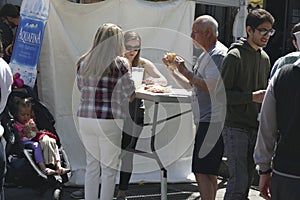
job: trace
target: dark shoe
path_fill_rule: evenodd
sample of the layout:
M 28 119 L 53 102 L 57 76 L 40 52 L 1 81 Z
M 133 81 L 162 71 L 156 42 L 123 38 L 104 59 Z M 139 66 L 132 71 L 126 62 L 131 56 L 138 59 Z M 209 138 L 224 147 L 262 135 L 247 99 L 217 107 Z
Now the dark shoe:
M 79 190 L 72 192 L 70 196 L 72 197 L 70 198 L 79 199 L 84 199 L 84 189 L 79 189 Z
M 126 200 L 128 199 L 124 196 L 119 196 L 115 199 L 118 200 Z

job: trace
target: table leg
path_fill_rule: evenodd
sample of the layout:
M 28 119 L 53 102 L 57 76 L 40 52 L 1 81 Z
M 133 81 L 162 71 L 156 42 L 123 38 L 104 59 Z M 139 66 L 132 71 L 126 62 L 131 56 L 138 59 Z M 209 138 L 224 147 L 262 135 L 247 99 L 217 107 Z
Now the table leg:
M 161 200 L 167 200 L 167 171 L 164 167 L 162 170 L 161 168 Z
M 155 102 L 154 106 L 153 121 L 152 129 L 151 142 L 151 151 L 154 152 L 155 152 L 155 139 L 156 129 L 157 121 L 158 111 L 158 107 L 159 103 L 157 102 Z
M 167 200 L 167 171 L 164 167 L 156 151 L 155 150 L 155 141 L 156 127 L 157 123 L 158 109 L 159 102 L 155 102 L 154 107 L 153 122 L 152 129 L 151 146 L 151 150 L 156 156 L 156 160 L 161 169 L 161 200 Z

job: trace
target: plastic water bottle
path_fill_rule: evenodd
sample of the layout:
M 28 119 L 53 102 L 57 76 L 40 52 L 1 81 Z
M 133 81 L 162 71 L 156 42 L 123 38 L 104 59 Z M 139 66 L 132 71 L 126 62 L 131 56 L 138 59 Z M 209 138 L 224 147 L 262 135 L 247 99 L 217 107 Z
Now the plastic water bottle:
M 12 55 L 10 64 L 13 74 L 19 73 L 21 75 L 20 77 L 24 82 L 24 84 L 34 88 L 34 86 L 37 74 L 37 66 L 40 53 L 45 26 L 49 15 L 50 4 L 49 0 L 23 0 L 21 5 L 20 16 L 20 20 L 17 31 Z

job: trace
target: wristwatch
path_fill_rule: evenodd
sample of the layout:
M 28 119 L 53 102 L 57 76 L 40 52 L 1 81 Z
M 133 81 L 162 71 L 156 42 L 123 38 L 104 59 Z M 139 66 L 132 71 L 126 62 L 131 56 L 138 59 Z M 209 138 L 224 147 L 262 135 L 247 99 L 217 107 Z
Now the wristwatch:
M 270 174 L 272 171 L 272 169 L 269 169 L 265 171 L 259 170 L 258 169 L 258 173 L 259 175 L 263 175 Z

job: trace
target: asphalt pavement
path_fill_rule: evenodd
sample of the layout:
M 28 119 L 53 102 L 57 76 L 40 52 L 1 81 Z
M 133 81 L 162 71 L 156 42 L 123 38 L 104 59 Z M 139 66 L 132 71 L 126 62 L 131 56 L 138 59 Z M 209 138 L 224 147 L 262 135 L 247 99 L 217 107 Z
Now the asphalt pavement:
M 44 193 L 40 193 L 32 188 L 11 186 L 5 186 L 5 192 L 6 200 L 52 200 L 54 192 L 53 188 L 48 188 Z M 167 188 L 168 188 L 167 192 L 168 200 L 200 200 L 201 198 L 199 193 L 198 188 L 195 182 L 185 182 L 183 183 L 168 183 Z M 128 200 L 161 200 L 160 183 L 140 183 L 138 184 L 130 184 L 129 189 L 127 192 Z M 79 190 L 82 187 L 63 187 L 61 200 L 75 200 L 70 196 L 72 192 Z M 219 200 L 223 199 L 227 182 L 220 177 L 219 181 L 217 194 L 216 199 Z M 255 186 L 253 186 L 249 194 L 249 200 L 262 200 Z

